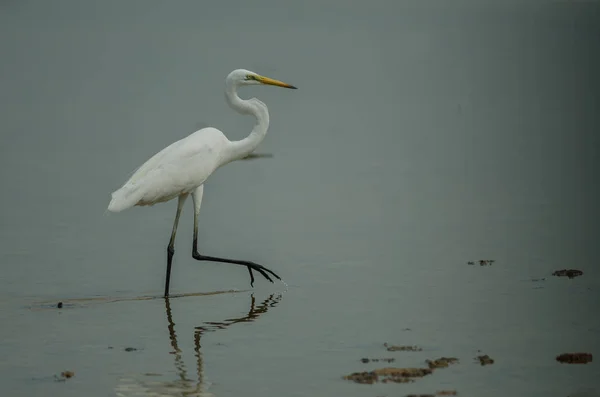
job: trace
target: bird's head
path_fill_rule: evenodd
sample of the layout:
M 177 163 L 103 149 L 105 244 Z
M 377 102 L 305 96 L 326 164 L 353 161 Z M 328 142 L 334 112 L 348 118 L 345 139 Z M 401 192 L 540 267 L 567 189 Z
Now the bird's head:
M 297 87 L 283 82 L 281 81 L 266 77 L 245 69 L 236 69 L 227 76 L 226 81 L 228 84 L 232 84 L 240 86 L 253 85 L 270 85 L 292 89 L 296 89 Z

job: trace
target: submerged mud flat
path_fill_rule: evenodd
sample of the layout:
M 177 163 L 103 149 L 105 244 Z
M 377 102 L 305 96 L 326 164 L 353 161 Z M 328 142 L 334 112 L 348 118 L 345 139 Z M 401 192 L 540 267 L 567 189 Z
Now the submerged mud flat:
M 424 362 L 428 367 L 387 367 L 379 368 L 369 371 L 364 371 L 356 372 L 343 376 L 343 379 L 352 381 L 361 384 L 373 384 L 378 382 L 385 383 L 406 383 L 413 382 L 417 379 L 429 375 L 433 374 L 434 370 L 447 367 L 451 364 L 458 362 L 458 359 L 454 357 L 441 357 L 436 359 L 426 359 Z M 419 352 L 423 349 L 417 346 L 405 345 L 391 345 L 384 343 L 383 345 L 387 351 L 396 352 L 410 351 L 415 352 Z M 363 358 L 361 363 L 378 362 L 380 359 L 371 360 Z M 389 362 L 394 361 L 393 357 L 392 359 L 381 360 Z
M 435 372 L 447 368 L 452 365 L 459 363 L 459 358 L 442 356 L 437 358 L 427 358 L 420 362 L 427 366 L 395 367 L 388 366 L 371 370 L 356 372 L 343 376 L 343 379 L 359 384 L 391 383 L 402 384 L 414 382 L 421 378 L 431 375 L 435 376 Z M 422 347 L 410 345 L 392 345 L 384 342 L 383 347 L 390 352 L 396 352 L 399 356 L 404 352 L 419 352 L 423 351 Z M 451 396 L 458 395 L 457 391 L 453 389 L 447 389 L 445 390 L 439 390 L 434 393 L 414 394 L 409 394 L 405 397 L 420 397 Z M 474 358 L 483 366 L 494 363 L 494 359 L 487 355 L 480 355 Z M 377 360 L 362 359 L 361 362 L 367 364 L 371 362 L 377 362 Z

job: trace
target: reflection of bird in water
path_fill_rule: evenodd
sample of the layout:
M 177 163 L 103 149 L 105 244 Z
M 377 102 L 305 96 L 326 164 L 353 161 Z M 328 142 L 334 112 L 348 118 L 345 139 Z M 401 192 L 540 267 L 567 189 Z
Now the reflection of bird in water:
M 144 379 L 122 378 L 116 388 L 116 396 L 121 397 L 171 397 L 178 396 L 215 397 L 212 393 L 206 391 L 206 382 L 204 378 L 204 363 L 201 352 L 200 337 L 207 332 L 214 332 L 240 322 L 253 322 L 260 316 L 279 303 L 282 295 L 271 295 L 256 307 L 255 302 L 255 297 L 251 294 L 251 304 L 248 314 L 242 317 L 230 319 L 219 322 L 206 322 L 201 326 L 195 327 L 194 336 L 194 348 L 196 360 L 196 370 L 197 380 L 190 379 L 182 355 L 182 351 L 178 344 L 169 298 L 164 298 L 165 302 L 172 353 L 175 357 L 175 365 L 179 378 L 174 381 L 149 381 L 146 376 Z

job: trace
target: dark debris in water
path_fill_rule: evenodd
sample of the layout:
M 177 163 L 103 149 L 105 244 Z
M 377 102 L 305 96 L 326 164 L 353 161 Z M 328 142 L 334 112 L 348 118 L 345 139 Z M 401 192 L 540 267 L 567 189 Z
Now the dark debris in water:
M 63 382 L 70 378 L 74 376 L 76 374 L 72 371 L 64 371 L 62 372 L 61 372 L 60 376 L 56 375 L 54 376 L 55 380 L 55 381 L 62 382 Z
M 132 347 L 126 347 L 124 350 L 127 352 L 137 351 L 139 349 Z
M 63 371 L 62 373 L 61 371 L 61 376 L 68 379 L 69 378 L 73 377 L 74 376 L 74 372 L 72 371 Z
M 365 363 L 374 362 L 380 362 L 378 361 L 386 362 L 390 363 L 395 361 L 395 359 L 393 358 L 370 358 L 372 359 L 367 358 L 363 358 L 362 357 L 361 362 Z
M 377 382 L 388 383 L 404 383 L 413 382 L 415 378 L 422 377 L 432 373 L 432 370 L 427 368 L 402 368 L 387 367 L 369 371 L 357 372 L 344 376 L 344 379 L 354 381 L 355 383 L 366 384 L 372 384 Z
M 401 346 L 389 345 L 386 343 L 384 343 L 384 348 L 385 346 L 388 351 L 419 351 L 423 350 L 420 347 L 416 346 Z
M 51 309 L 55 310 L 58 309 L 65 309 L 74 308 L 77 306 L 73 304 L 61 301 L 57 301 L 59 302 L 53 302 L 43 303 L 39 305 L 31 306 L 32 309 L 37 310 Z
M 372 384 L 377 382 L 378 378 L 377 374 L 373 371 L 365 371 L 361 372 L 356 372 L 349 375 L 344 376 L 344 379 L 353 381 L 360 384 Z
M 478 359 L 479 361 L 482 366 L 486 365 L 490 365 L 494 363 L 494 360 L 486 354 L 487 355 L 481 355 L 476 357 L 477 361 Z
M 556 357 L 556 360 L 562 363 L 575 364 L 587 364 L 593 360 L 592 354 L 580 352 L 581 353 L 565 353 L 560 355 Z
M 492 259 L 490 259 L 482 260 L 484 259 L 476 261 L 469 261 L 466 263 L 469 265 L 475 265 L 476 262 L 481 266 L 485 266 L 490 265 L 490 266 L 496 261 Z
M 443 357 L 433 360 L 425 360 L 428 365 L 430 369 L 440 368 L 444 368 L 449 366 L 451 364 L 458 362 L 458 359 L 453 357 Z
M 563 269 L 555 271 L 551 274 L 554 276 L 561 277 L 567 277 L 571 279 L 575 277 L 583 275 L 583 273 L 581 270 L 573 269 Z

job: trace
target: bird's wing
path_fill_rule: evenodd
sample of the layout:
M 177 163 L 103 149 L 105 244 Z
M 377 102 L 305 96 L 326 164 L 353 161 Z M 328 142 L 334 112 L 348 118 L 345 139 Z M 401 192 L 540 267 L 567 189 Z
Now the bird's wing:
M 129 179 L 123 186 L 112 194 L 112 199 L 109 205 L 109 211 L 118 212 L 136 205 L 150 205 L 171 200 L 183 193 L 188 193 L 203 183 L 218 166 L 222 149 L 228 141 L 220 131 L 213 129 L 204 129 L 170 145 L 146 161 Z

